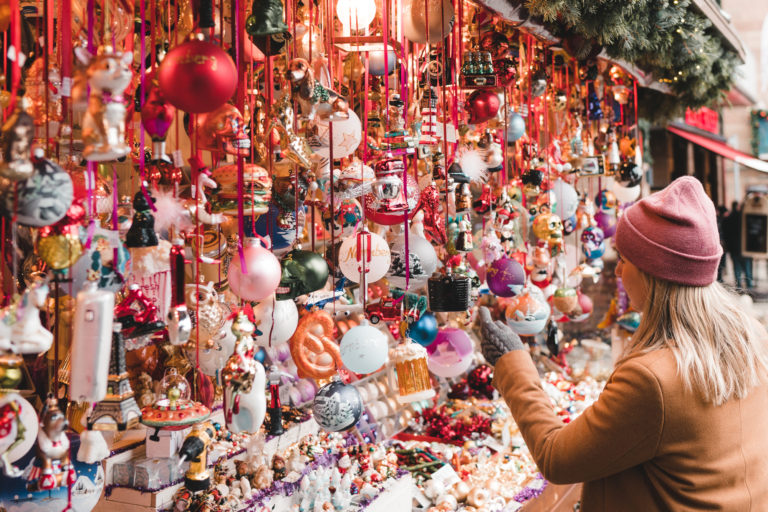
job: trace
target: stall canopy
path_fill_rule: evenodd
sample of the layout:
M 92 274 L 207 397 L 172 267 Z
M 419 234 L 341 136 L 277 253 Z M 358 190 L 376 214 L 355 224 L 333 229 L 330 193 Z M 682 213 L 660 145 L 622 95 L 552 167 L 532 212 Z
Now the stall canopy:
M 671 125 L 667 127 L 670 132 L 686 139 L 693 143 L 698 145 L 721 156 L 732 160 L 737 163 L 758 171 L 768 173 L 768 161 L 763 161 L 736 149 L 724 142 L 718 141 L 703 135 L 694 133 L 675 126 Z

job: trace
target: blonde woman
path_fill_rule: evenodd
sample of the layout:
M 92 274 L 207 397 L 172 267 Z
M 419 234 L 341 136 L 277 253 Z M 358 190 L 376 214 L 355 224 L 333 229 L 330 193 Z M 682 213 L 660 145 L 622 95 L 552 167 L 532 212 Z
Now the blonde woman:
M 740 309 L 736 297 L 715 281 L 721 253 L 714 206 L 697 180 L 686 176 L 627 209 L 619 223 L 615 239 L 620 256 L 616 273 L 621 278 L 632 305 L 644 315 L 641 323 L 598 400 L 574 421 L 566 425 L 556 417 L 527 351 L 516 335 L 500 322 L 492 323 L 488 309 L 481 310 L 484 356 L 495 368 L 494 384 L 504 397 L 542 474 L 553 483 L 583 482 L 582 511 L 768 511 L 768 360 L 766 332 Z

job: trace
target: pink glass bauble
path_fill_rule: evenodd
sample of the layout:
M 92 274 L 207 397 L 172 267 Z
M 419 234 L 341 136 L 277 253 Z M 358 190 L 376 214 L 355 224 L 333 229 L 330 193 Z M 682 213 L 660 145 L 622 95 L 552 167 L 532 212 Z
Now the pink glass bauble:
M 176 109 L 173 105 L 164 98 L 157 81 L 157 74 L 153 73 L 149 78 L 148 82 L 149 84 L 147 96 L 141 109 L 141 121 L 144 128 L 153 140 L 161 141 L 165 139 L 169 128 L 175 117 Z
M 247 273 L 241 269 L 240 258 L 237 252 L 233 257 L 228 270 L 228 276 L 230 287 L 233 293 L 244 300 L 255 301 L 261 301 L 274 293 L 281 279 L 281 267 L 279 261 L 269 250 L 265 248 L 255 239 L 248 239 L 243 244 L 243 252 Z
M 456 377 L 467 371 L 472 362 L 474 350 L 472 341 L 464 330 L 456 328 L 444 328 L 439 331 L 436 340 L 427 347 L 428 357 L 428 367 L 431 372 L 441 377 L 448 378 Z

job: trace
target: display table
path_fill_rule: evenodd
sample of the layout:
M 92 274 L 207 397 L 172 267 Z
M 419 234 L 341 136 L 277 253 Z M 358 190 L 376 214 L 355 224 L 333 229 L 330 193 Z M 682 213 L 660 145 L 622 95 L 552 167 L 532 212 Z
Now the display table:
M 133 485 L 119 484 L 115 482 L 115 466 L 134 460 L 141 459 L 145 448 L 143 443 L 135 443 L 125 449 L 112 449 L 115 454 L 104 460 L 106 479 L 106 491 L 102 496 L 94 511 L 99 512 L 110 512 L 121 511 L 132 512 L 160 510 L 171 508 L 174 493 L 183 485 L 183 471 L 179 472 L 179 477 L 175 478 L 169 483 L 140 489 Z M 318 433 L 317 423 L 311 418 L 290 428 L 283 435 L 270 438 L 265 442 L 263 452 L 266 457 L 271 457 L 279 450 L 295 443 L 304 436 Z M 247 451 L 243 449 L 233 454 L 209 459 L 209 466 L 213 466 L 217 462 L 221 462 L 230 471 L 234 471 L 235 462 L 242 459 Z
M 548 483 L 546 487 L 540 496 L 528 502 L 521 508 L 521 512 L 574 512 L 575 506 L 580 500 L 582 484 L 559 485 Z

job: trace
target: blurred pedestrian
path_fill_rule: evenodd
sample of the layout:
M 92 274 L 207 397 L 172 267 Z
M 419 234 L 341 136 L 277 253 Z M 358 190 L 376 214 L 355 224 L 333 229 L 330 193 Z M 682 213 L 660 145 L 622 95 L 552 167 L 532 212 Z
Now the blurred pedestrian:
M 749 289 L 754 288 L 752 265 L 752 258 L 742 256 L 742 213 L 740 205 L 736 200 L 732 202 L 731 210 L 725 218 L 723 224 L 725 239 L 725 246 L 730 256 L 734 268 L 735 286 L 739 288 L 745 287 Z M 744 285 L 742 283 L 742 275 L 745 279 Z
M 726 206 L 720 204 L 717 208 L 717 226 L 721 247 L 724 249 L 718 265 L 717 278 L 717 282 L 723 283 L 723 275 L 726 264 L 726 246 L 724 236 L 724 222 L 728 211 Z

